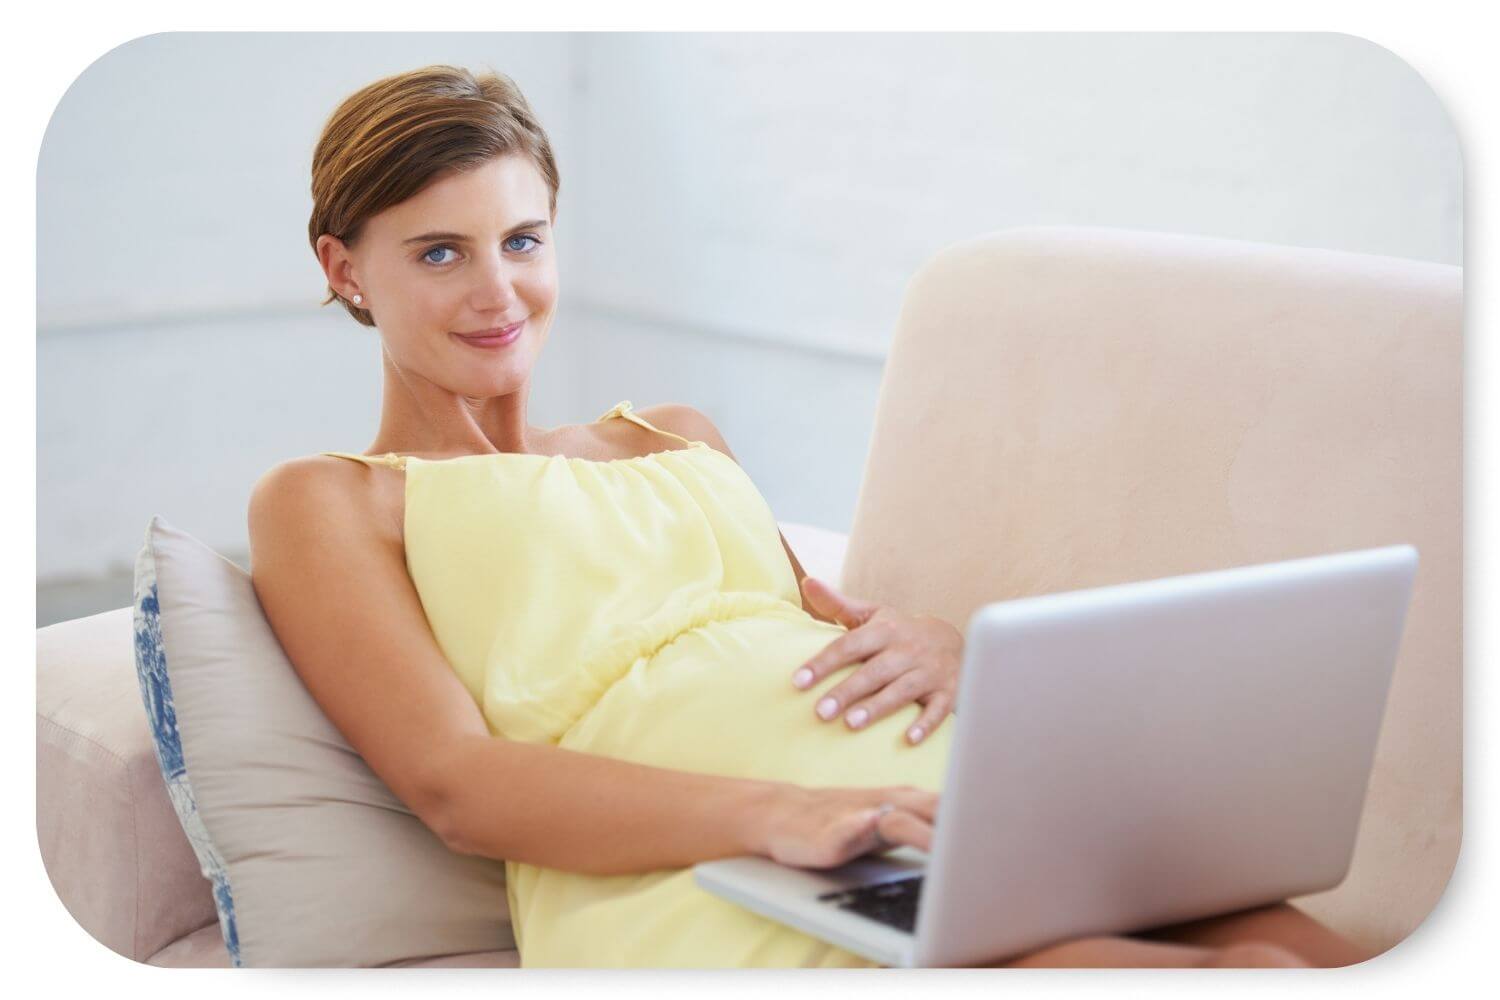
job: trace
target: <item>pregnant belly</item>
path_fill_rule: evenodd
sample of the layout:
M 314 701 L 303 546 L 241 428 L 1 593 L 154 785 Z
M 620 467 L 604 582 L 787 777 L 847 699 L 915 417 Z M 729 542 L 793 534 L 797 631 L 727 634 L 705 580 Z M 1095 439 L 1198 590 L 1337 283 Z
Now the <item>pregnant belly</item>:
M 860 730 L 851 730 L 840 716 L 825 722 L 813 712 L 818 700 L 859 666 L 844 666 L 809 689 L 798 690 L 790 680 L 795 669 L 845 632 L 840 628 L 799 613 L 767 613 L 712 622 L 685 632 L 651 656 L 639 659 L 560 740 L 559 746 L 660 767 L 813 786 L 867 786 L 904 783 L 939 791 L 955 725 L 951 716 L 921 744 L 911 747 L 904 735 L 922 709 L 912 702 Z

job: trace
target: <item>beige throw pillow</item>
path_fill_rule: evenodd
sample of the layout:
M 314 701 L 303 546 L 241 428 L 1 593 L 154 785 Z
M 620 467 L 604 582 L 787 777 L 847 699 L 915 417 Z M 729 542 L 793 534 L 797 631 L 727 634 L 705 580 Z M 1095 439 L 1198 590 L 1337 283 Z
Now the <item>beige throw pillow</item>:
M 234 966 L 317 967 L 374 966 L 402 960 L 514 947 L 505 889 L 503 861 L 454 853 L 381 782 L 318 707 L 294 671 L 263 615 L 247 572 L 158 516 L 149 524 L 135 574 L 135 655 L 141 690 L 167 788 L 205 876 L 212 884 L 225 943 Z

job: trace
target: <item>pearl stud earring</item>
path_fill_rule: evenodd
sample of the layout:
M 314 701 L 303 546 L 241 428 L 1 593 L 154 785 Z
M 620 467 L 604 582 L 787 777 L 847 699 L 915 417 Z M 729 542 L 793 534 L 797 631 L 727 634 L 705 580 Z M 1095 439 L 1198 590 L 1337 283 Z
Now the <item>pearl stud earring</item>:
M 353 303 L 357 306 L 362 303 L 362 296 L 356 293 L 352 299 Z

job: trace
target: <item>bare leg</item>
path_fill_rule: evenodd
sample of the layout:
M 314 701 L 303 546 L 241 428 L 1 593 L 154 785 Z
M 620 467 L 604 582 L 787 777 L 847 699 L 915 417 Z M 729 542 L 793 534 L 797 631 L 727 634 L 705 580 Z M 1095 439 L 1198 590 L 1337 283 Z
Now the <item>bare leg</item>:
M 1161 942 L 1114 936 L 1099 936 L 1069 941 L 1046 947 L 1018 957 L 996 963 L 992 967 L 1035 968 L 1178 968 L 1201 967 L 1304 967 L 1308 964 L 1295 955 L 1275 945 L 1258 943 L 1236 943 L 1223 947 Z
M 1341 967 L 1356 964 L 1372 957 L 1374 953 L 1358 946 L 1288 903 L 1284 902 L 1155 929 L 1138 935 L 1142 940 L 1202 947 L 1217 948 L 1255 942 L 1276 946 L 1298 955 L 1315 967 Z
M 1374 956 L 1370 951 L 1359 947 L 1288 903 L 1280 903 L 1158 928 L 1131 937 L 1099 936 L 1060 943 L 999 963 L 995 967 L 1090 967 L 1113 968 L 1225 967 L 1341 967 L 1356 964 Z

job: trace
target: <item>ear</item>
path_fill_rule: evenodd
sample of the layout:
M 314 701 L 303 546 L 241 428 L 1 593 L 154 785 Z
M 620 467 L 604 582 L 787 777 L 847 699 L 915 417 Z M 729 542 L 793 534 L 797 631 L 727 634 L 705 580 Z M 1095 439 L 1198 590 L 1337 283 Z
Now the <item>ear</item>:
M 324 272 L 329 288 L 345 299 L 352 298 L 358 285 L 353 273 L 353 261 L 348 249 L 341 239 L 330 234 L 323 234 L 318 237 L 315 247 L 320 266 Z

